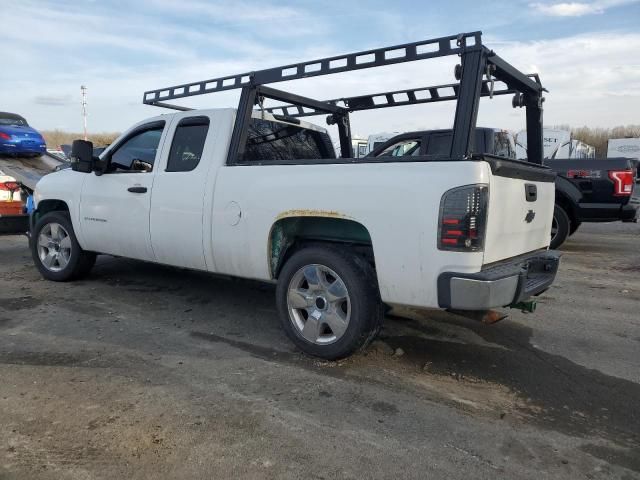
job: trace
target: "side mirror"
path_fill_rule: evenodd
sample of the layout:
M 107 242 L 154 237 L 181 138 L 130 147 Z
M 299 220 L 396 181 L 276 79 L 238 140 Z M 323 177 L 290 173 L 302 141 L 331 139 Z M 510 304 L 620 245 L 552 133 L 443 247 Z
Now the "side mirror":
M 93 169 L 94 164 L 93 155 L 93 145 L 91 141 L 78 140 L 74 140 L 71 147 L 70 161 L 72 170 L 84 173 L 90 173 Z

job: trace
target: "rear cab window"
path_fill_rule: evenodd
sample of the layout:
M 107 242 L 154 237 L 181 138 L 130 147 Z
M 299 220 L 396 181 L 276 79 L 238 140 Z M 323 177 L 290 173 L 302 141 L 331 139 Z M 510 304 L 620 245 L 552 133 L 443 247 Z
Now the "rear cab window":
M 252 118 L 247 133 L 247 140 L 244 155 L 239 160 L 244 163 L 252 163 L 266 161 L 281 161 L 329 159 L 337 158 L 329 135 L 324 132 L 302 127 L 294 124 L 257 118 Z

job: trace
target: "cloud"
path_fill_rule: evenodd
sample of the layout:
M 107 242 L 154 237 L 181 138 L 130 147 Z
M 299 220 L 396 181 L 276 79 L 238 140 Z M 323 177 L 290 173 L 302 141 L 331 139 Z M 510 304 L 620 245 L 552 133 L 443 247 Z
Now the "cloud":
M 34 101 L 36 104 L 48 106 L 65 106 L 74 103 L 74 101 L 71 95 L 39 95 L 34 98 Z
M 640 33 L 593 32 L 592 33 L 536 42 L 501 42 L 497 40 L 488 42 L 501 56 L 523 71 L 540 73 L 543 85 L 550 91 L 546 96 L 544 117 L 546 124 L 566 124 L 611 127 L 616 125 L 637 123 L 637 112 L 640 108 L 640 63 L 634 60 L 640 47 Z M 499 114 L 489 108 L 489 122 L 501 122 Z M 505 127 L 514 128 L 510 122 Z
M 600 14 L 604 12 L 602 8 L 594 4 L 590 4 L 573 2 L 571 3 L 565 3 L 547 4 L 535 3 L 530 5 L 540 13 L 549 16 L 563 17 L 580 16 L 591 14 Z
M 603 14 L 609 8 L 620 6 L 637 2 L 637 0 L 602 0 L 590 2 L 571 2 L 549 3 L 531 3 L 529 6 L 542 15 L 557 17 L 577 17 L 586 15 Z

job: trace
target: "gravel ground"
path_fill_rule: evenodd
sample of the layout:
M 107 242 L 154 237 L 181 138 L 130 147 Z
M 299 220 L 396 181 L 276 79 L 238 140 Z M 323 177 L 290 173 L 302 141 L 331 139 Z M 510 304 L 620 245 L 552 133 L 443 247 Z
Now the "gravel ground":
M 273 286 L 102 256 L 89 279 L 61 285 L 41 280 L 32 264 L 24 237 L 0 237 L 0 479 L 321 478 L 532 478 L 640 478 L 640 224 L 595 224 L 583 226 L 564 247 L 563 265 L 555 286 L 541 297 L 535 315 L 512 312 L 512 318 L 489 327 L 439 311 L 410 319 L 388 318 L 380 338 L 364 353 L 340 362 L 323 362 L 300 355 L 284 337 L 275 311 Z

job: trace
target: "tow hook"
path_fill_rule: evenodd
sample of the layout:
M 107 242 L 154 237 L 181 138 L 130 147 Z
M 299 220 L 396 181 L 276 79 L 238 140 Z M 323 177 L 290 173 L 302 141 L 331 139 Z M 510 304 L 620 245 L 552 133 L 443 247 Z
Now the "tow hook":
M 518 309 L 522 311 L 524 313 L 534 313 L 536 309 L 537 303 L 535 300 L 531 300 L 527 301 L 524 301 L 520 302 L 510 305 L 510 308 Z

